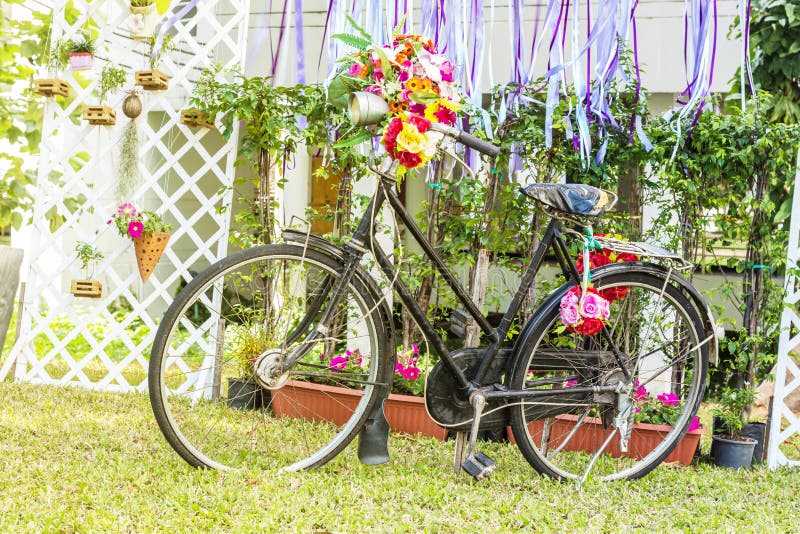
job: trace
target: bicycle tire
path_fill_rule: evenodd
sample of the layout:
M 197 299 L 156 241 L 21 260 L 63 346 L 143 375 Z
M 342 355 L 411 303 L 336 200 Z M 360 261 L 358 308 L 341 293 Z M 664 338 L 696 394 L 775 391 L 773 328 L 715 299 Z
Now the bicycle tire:
M 665 279 L 632 267 L 628 270 L 592 276 L 593 285 L 611 301 L 610 323 L 601 334 L 583 336 L 567 331 L 560 318 L 560 299 L 572 285 L 562 287 L 555 297 L 548 299 L 534 316 L 527 349 L 516 354 L 508 384 L 511 389 L 564 389 L 577 386 L 584 387 L 623 382 L 622 392 L 611 397 L 596 394 L 575 394 L 571 397 L 545 397 L 539 402 L 529 401 L 513 403 L 511 410 L 512 431 L 518 447 L 533 468 L 544 475 L 560 480 L 596 478 L 601 480 L 634 479 L 644 476 L 666 459 L 684 436 L 692 422 L 703 397 L 708 369 L 708 346 L 701 316 L 680 289 Z M 641 386 L 647 389 L 651 400 L 677 411 L 675 424 L 668 429 L 656 430 L 654 448 L 639 441 L 639 429 L 631 431 L 628 451 L 624 451 L 616 431 L 632 424 L 645 399 Z M 630 378 L 625 377 L 613 357 L 613 346 L 617 347 L 633 371 Z M 651 335 L 664 337 L 664 342 L 650 341 Z M 664 396 L 664 402 L 653 400 L 659 393 Z M 618 426 L 615 417 L 624 413 Z
M 279 354 L 278 360 L 300 344 L 325 306 L 333 283 L 344 269 L 341 261 L 325 253 L 290 244 L 275 244 L 252 248 L 224 258 L 195 277 L 177 296 L 160 323 L 152 348 L 148 381 L 151 404 L 158 425 L 171 447 L 191 465 L 225 470 L 256 467 L 295 470 L 319 467 L 339 454 L 359 433 L 376 401 L 388 394 L 390 374 L 386 331 L 376 301 L 357 275 L 348 284 L 345 297 L 336 312 L 339 337 L 333 334 L 310 349 L 285 378 L 289 380 L 276 389 L 250 391 L 245 408 L 228 406 L 236 403 L 236 388 L 224 382 L 242 374 L 241 364 L 251 356 L 243 348 L 255 342 L 261 354 Z M 300 388 L 309 381 L 317 382 L 328 404 L 319 408 L 311 407 Z M 328 386 L 346 387 L 357 399 L 344 400 Z M 347 359 L 346 365 L 334 364 L 334 354 L 324 355 L 324 347 Z M 345 409 L 345 414 L 330 415 L 333 406 Z

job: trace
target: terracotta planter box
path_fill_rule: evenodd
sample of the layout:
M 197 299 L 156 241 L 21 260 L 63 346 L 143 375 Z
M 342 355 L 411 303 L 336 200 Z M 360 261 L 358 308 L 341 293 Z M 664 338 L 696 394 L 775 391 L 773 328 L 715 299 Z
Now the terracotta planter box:
M 639 459 L 643 458 L 648 454 L 662 441 L 664 436 L 672 427 L 665 425 L 658 425 L 642 423 L 638 423 L 634 426 L 628 446 L 628 451 L 622 452 L 619 447 L 619 439 L 612 439 L 606 450 L 614 457 L 628 456 Z M 563 449 L 571 451 L 584 450 L 588 452 L 595 452 L 602 444 L 613 429 L 604 429 L 601 422 L 595 418 L 587 418 L 583 423 L 578 431 Z M 701 436 L 705 434 L 705 426 L 687 433 L 675 449 L 667 457 L 663 462 L 677 462 L 684 465 L 690 465 L 695 452 L 698 446 Z M 557 440 L 560 435 L 566 437 L 579 417 L 574 415 L 560 415 L 555 417 L 555 422 L 551 429 L 551 438 Z M 541 433 L 544 425 L 542 419 L 529 423 L 529 428 L 532 434 L 536 435 Z M 509 434 L 511 441 L 515 443 L 510 427 Z M 551 445 L 558 446 L 557 441 Z
M 289 381 L 282 389 L 272 392 L 273 410 L 277 416 L 290 417 L 329 421 L 341 426 L 347 421 L 351 410 L 355 408 L 361 395 L 360 392 L 338 387 L 299 381 Z M 392 430 L 412 434 L 421 434 L 443 440 L 447 437 L 447 430 L 435 424 L 427 414 L 423 398 L 403 395 L 391 394 L 387 400 L 384 409 L 386 417 Z

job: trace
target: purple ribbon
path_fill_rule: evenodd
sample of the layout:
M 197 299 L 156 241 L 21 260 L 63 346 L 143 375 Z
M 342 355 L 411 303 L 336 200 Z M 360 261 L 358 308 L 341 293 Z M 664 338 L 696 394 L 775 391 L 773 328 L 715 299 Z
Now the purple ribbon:
M 296 80 L 298 84 L 306 84 L 305 62 L 304 39 L 303 10 L 303 5 L 302 0 L 294 0 L 295 18 L 295 38 L 296 54 L 297 58 L 296 63 Z
M 184 17 L 200 0 L 190 0 L 187 4 L 176 13 L 170 16 L 164 24 L 160 28 L 153 47 L 151 51 L 151 57 L 155 58 L 160 50 L 167 31 L 174 26 L 176 22 Z

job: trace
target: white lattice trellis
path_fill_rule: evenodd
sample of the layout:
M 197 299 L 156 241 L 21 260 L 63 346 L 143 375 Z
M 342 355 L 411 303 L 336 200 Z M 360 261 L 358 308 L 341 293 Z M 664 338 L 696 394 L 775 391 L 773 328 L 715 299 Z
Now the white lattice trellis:
M 768 446 L 768 465 L 772 469 L 785 465 L 800 466 L 800 460 L 788 458 L 780 446 L 785 442 L 800 435 L 800 414 L 794 413 L 785 401 L 790 394 L 800 388 L 800 368 L 792 355 L 796 355 L 800 345 L 800 317 L 797 312 L 800 301 L 800 280 L 793 270 L 800 267 L 800 153 L 798 153 L 797 167 L 795 179 L 787 261 L 787 273 L 784 287 L 786 292 L 780 327 L 778 358 Z
M 244 67 L 250 9 L 249 0 L 201 0 L 194 9 L 172 26 L 176 48 L 166 55 L 160 68 L 171 76 L 169 90 L 143 93 L 144 113 L 137 119 L 142 140 L 139 155 L 143 175 L 130 200 L 145 209 L 156 211 L 174 226 L 169 246 L 150 280 L 144 285 L 138 276 L 131 242 L 119 236 L 107 222 L 117 205 L 116 153 L 127 118 L 118 110 L 116 126 L 91 126 L 74 118 L 85 104 L 97 104 L 94 94 L 103 65 L 109 62 L 126 67 L 131 85 L 134 71 L 148 69 L 147 44 L 130 39 L 128 27 L 129 5 L 128 0 L 72 1 L 80 16 L 72 25 L 67 22 L 66 1 L 57 1 L 53 12 L 52 37 L 69 39 L 86 29 L 97 33 L 94 78 L 78 75 L 69 79 L 75 99 L 62 105 L 49 98 L 45 109 L 32 242 L 29 248 L 30 265 L 22 324 L 23 334 L 12 351 L 16 379 L 40 383 L 75 384 L 92 388 L 121 391 L 146 389 L 147 355 L 161 315 L 181 285 L 193 277 L 190 273 L 226 255 L 230 212 L 219 207 L 230 205 L 237 136 L 235 131 L 228 143 L 211 129 L 192 130 L 178 121 L 201 69 L 216 63 Z M 94 274 L 104 283 L 104 294 L 101 300 L 78 299 L 68 292 L 69 279 L 82 278 L 72 250 L 76 241 L 90 242 L 106 255 Z M 70 214 L 62 226 L 51 233 L 43 215 L 55 208 Z M 68 210 L 64 199 L 81 195 L 85 199 L 77 210 Z M 108 104 L 118 109 L 124 94 L 119 94 Z M 172 13 L 178 12 L 187 2 L 173 2 Z

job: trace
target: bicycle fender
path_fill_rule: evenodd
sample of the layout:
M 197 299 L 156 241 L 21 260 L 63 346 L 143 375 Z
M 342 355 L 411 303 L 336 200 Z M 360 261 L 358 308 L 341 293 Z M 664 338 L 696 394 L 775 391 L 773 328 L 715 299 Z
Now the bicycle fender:
M 711 309 L 704 298 L 694 286 L 683 277 L 659 265 L 643 262 L 620 262 L 599 267 L 591 271 L 593 280 L 600 280 L 604 276 L 608 276 L 624 270 L 632 264 L 642 271 L 664 278 L 669 275 L 670 279 L 677 284 L 682 291 L 696 307 L 701 316 L 706 335 L 710 336 L 708 364 L 716 366 L 718 359 L 718 338 L 716 326 Z M 524 354 L 533 349 L 532 331 L 545 313 L 549 312 L 550 308 L 558 306 L 565 293 L 576 284 L 568 282 L 558 288 L 546 298 L 534 312 L 523 328 L 513 349 L 512 358 L 520 354 Z M 506 380 L 510 380 L 510 376 L 507 376 Z

